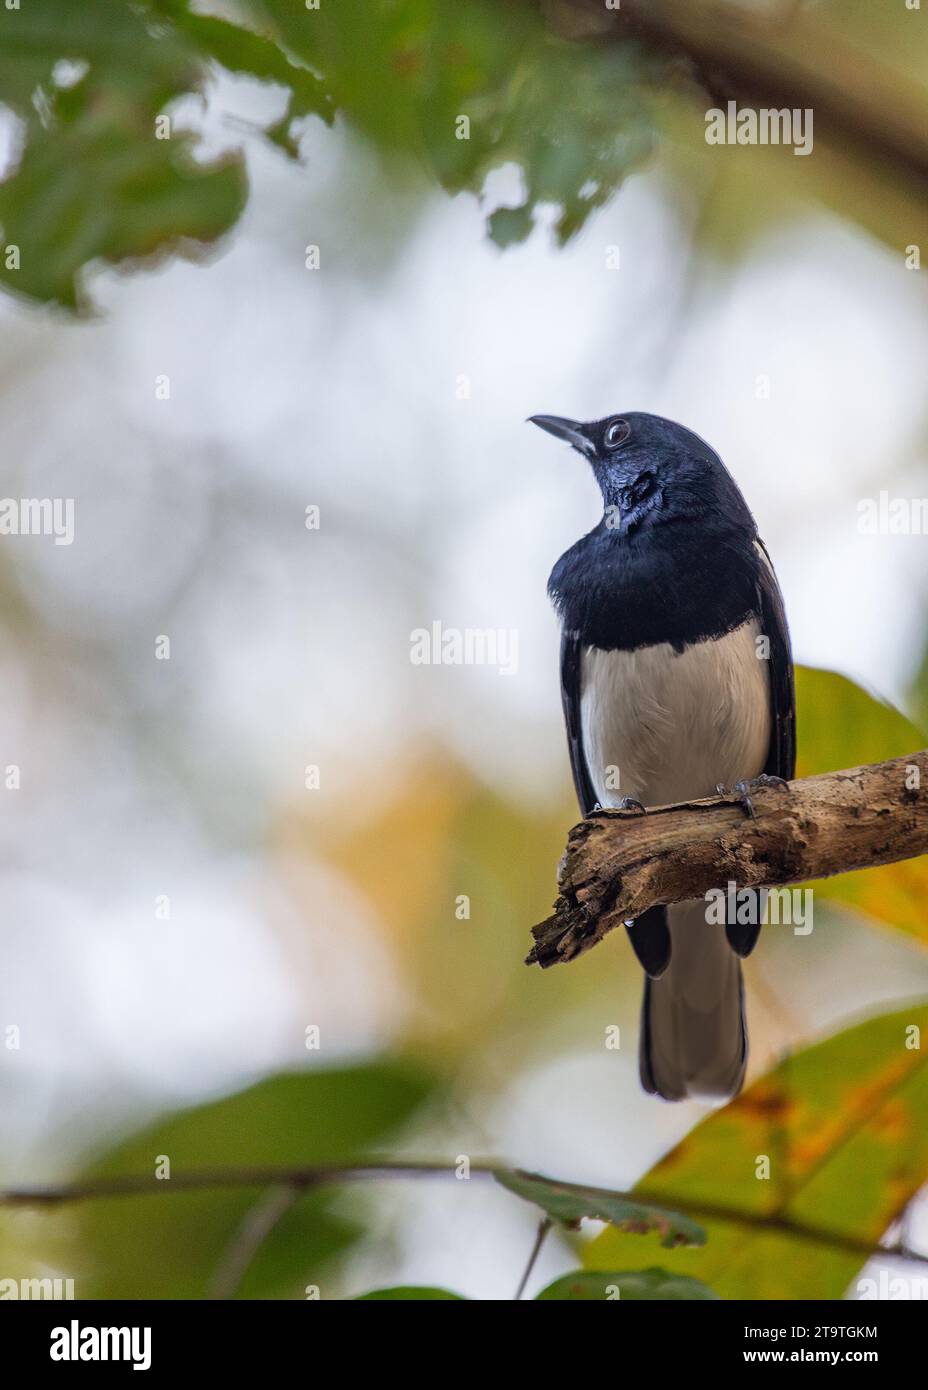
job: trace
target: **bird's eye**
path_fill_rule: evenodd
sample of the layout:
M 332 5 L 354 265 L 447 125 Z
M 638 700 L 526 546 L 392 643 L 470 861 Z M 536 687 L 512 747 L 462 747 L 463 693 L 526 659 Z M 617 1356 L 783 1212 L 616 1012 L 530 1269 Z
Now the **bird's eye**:
M 607 448 L 615 448 L 630 436 L 630 427 L 627 420 L 619 419 L 612 422 L 607 428 L 604 441 Z

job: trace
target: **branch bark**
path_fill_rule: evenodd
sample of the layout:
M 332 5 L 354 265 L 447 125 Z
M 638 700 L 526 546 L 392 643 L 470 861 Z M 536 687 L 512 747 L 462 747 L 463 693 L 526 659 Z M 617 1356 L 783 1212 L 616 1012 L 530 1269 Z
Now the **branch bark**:
M 610 931 L 653 906 L 700 898 L 733 882 L 739 889 L 791 884 L 910 858 L 928 851 L 928 750 L 901 758 L 752 790 L 754 817 L 749 816 L 735 793 L 650 809 L 645 816 L 633 811 L 601 810 L 572 828 L 558 876 L 559 895 L 553 915 L 531 930 L 536 942 L 525 962 L 546 967 L 572 959 L 592 947 Z

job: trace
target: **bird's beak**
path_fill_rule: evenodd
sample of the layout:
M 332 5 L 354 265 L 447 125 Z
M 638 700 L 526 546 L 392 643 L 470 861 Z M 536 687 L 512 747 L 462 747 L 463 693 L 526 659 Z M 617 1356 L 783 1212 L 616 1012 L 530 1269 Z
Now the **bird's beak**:
M 566 441 L 589 459 L 595 455 L 595 444 L 586 436 L 580 423 L 566 418 L 548 415 L 536 415 L 529 418 L 527 422 L 533 423 L 551 434 Z

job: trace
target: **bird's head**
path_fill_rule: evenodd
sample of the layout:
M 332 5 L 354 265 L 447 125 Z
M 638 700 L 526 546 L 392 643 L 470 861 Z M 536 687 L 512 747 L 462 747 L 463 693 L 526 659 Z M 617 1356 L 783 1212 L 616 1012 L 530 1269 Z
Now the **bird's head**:
M 589 460 L 603 496 L 606 526 L 624 536 L 672 520 L 699 517 L 713 511 L 747 510 L 734 483 L 717 454 L 696 434 L 671 420 L 640 412 L 628 412 L 585 424 L 559 416 L 535 415 L 529 421 L 568 443 Z

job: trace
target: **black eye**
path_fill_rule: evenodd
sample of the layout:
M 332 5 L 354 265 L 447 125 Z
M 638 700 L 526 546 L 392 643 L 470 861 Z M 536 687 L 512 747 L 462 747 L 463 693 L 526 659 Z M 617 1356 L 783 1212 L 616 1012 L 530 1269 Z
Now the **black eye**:
M 607 427 L 604 438 L 605 446 L 610 449 L 616 448 L 630 436 L 630 427 L 627 421 L 622 419 L 617 419 Z

